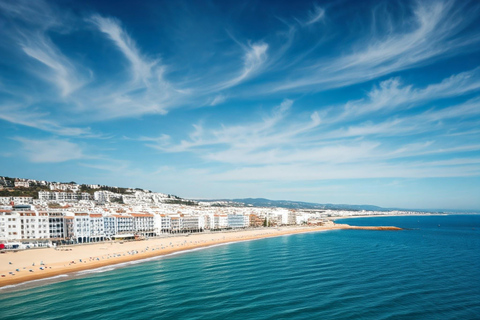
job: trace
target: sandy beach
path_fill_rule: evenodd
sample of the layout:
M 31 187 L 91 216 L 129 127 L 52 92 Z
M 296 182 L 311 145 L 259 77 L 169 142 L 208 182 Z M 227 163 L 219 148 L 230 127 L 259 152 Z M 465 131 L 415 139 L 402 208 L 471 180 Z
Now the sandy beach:
M 269 228 L 263 228 L 230 232 L 202 233 L 128 242 L 107 242 L 83 245 L 69 246 L 62 248 L 51 248 L 33 249 L 15 252 L 8 252 L 0 255 L 0 287 L 11 285 L 33 280 L 43 279 L 74 272 L 91 269 L 169 254 L 175 252 L 210 246 L 223 243 L 227 243 L 279 236 L 291 234 L 341 229 L 395 230 L 400 230 L 394 227 L 358 227 L 336 224 L 331 222 L 324 226 L 304 226 Z

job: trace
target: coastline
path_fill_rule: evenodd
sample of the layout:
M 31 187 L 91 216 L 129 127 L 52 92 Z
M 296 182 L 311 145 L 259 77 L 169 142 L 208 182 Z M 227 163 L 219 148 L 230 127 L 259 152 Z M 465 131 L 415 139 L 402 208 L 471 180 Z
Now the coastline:
M 348 229 L 359 230 L 402 230 L 395 227 L 358 227 L 330 222 L 323 226 L 303 226 L 268 228 L 230 232 L 208 233 L 199 233 L 175 237 L 157 238 L 142 241 L 122 242 L 107 242 L 68 247 L 68 251 L 57 250 L 53 248 L 46 248 L 5 253 L 0 255 L 0 288 L 38 280 L 52 278 L 82 271 L 117 265 L 139 260 L 165 256 L 177 252 L 187 251 L 198 248 L 203 248 L 223 244 L 274 237 L 293 234 L 334 230 L 343 230 Z

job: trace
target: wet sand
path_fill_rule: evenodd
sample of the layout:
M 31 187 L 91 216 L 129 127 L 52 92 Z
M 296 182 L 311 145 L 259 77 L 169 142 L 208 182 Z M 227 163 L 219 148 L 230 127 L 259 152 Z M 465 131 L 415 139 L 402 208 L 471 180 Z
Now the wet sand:
M 48 248 L 34 249 L 0 254 L 0 287 L 34 280 L 43 279 L 65 274 L 143 259 L 170 254 L 170 253 L 219 244 L 273 237 L 291 234 L 341 229 L 392 230 L 401 230 L 395 227 L 355 227 L 343 224 L 335 224 L 331 222 L 324 226 L 301 226 L 270 228 L 263 228 L 229 232 L 201 233 L 162 238 L 155 238 L 141 241 L 121 242 L 108 242 L 71 246 L 67 246 L 63 248 Z

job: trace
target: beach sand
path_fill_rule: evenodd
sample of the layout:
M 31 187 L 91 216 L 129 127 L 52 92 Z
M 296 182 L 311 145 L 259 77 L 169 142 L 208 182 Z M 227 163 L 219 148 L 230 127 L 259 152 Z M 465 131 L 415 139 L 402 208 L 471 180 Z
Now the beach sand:
M 21 251 L 0 254 L 0 287 L 16 284 L 28 281 L 42 279 L 79 271 L 98 268 L 111 265 L 169 254 L 175 252 L 210 246 L 218 244 L 272 237 L 291 234 L 341 229 L 395 230 L 399 229 L 394 227 L 352 227 L 348 225 L 341 225 L 330 222 L 323 226 L 301 226 L 270 228 L 261 228 L 230 232 L 200 233 L 161 238 L 155 238 L 141 241 L 121 242 L 107 242 L 70 246 L 63 247 L 67 250 L 51 248 L 32 249 Z

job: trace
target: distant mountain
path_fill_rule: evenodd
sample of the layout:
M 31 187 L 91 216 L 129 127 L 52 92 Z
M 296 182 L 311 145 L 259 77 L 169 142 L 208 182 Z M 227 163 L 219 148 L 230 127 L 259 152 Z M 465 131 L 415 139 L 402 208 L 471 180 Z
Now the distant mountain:
M 227 204 L 233 206 L 243 206 L 266 207 L 278 207 L 292 209 L 308 209 L 331 210 L 340 210 L 359 211 L 363 210 L 370 211 L 402 211 L 426 213 L 465 214 L 479 214 L 479 211 L 469 210 L 439 209 L 421 209 L 387 208 L 371 205 L 361 205 L 339 204 L 323 204 L 306 202 L 283 200 L 273 200 L 262 198 L 247 198 L 243 199 L 228 199 L 222 200 Z
M 370 205 L 360 205 L 338 204 L 322 204 L 305 202 L 284 200 L 273 200 L 262 198 L 247 198 L 243 199 L 232 199 L 210 200 L 203 200 L 201 201 L 216 202 L 224 202 L 230 205 L 238 205 L 260 207 L 278 207 L 292 209 L 300 209 L 341 210 L 347 210 L 358 211 L 362 210 L 375 211 L 385 211 L 389 209 L 387 209 L 376 206 Z

